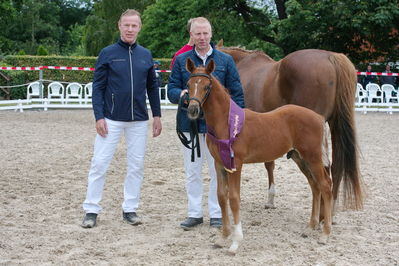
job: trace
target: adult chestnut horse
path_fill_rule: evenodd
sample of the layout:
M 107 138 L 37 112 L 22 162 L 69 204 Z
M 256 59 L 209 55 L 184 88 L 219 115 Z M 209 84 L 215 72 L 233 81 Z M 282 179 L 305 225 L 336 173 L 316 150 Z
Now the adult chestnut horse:
M 307 228 L 314 229 L 319 225 L 320 210 L 323 212 L 324 220 L 323 229 L 319 239 L 319 243 L 326 243 L 331 231 L 332 201 L 331 179 L 326 168 L 329 166 L 325 132 L 326 134 L 324 117 L 307 108 L 295 105 L 286 105 L 267 113 L 258 113 L 247 109 L 243 110 L 234 103 L 221 83 L 211 74 L 215 68 L 214 60 L 210 61 L 206 67 L 195 67 L 192 59 L 187 59 L 186 68 L 191 74 L 188 82 L 189 102 L 187 114 L 190 119 L 197 119 L 202 109 L 208 129 L 207 144 L 211 153 L 215 160 L 215 166 L 217 174 L 217 191 L 219 204 L 221 208 L 223 225 L 222 230 L 222 238 L 226 239 L 231 234 L 228 210 L 228 200 L 233 217 L 232 243 L 228 252 L 235 254 L 243 237 L 240 214 L 240 182 L 242 165 L 246 163 L 255 163 L 272 161 L 288 153 L 294 160 L 307 178 L 312 190 L 313 200 L 311 217 Z M 321 198 L 324 202 L 324 207 L 320 208 Z
M 250 51 L 234 47 L 223 47 L 223 42 L 219 40 L 218 49 L 232 56 L 236 63 L 244 90 L 245 102 L 247 108 L 257 112 L 267 112 L 286 104 L 294 104 L 306 107 L 322 115 L 330 126 L 332 147 L 332 159 L 331 172 L 333 184 L 334 207 L 338 198 L 340 183 L 344 179 L 344 203 L 346 207 L 362 209 L 363 199 L 358 162 L 358 154 L 354 118 L 354 108 L 356 85 L 356 71 L 353 65 L 345 55 L 323 50 L 310 49 L 297 51 L 288 55 L 280 61 L 276 61 L 261 51 Z M 274 161 L 265 163 L 269 179 L 269 192 L 266 207 L 274 208 Z

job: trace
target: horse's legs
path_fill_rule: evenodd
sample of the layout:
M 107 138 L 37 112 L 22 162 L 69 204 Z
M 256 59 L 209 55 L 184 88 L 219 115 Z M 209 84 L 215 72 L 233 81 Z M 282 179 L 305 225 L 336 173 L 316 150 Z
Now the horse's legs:
M 319 164 L 315 164 L 310 166 L 318 188 L 321 193 L 321 197 L 323 198 L 324 204 L 323 208 L 324 212 L 324 218 L 323 231 L 320 237 L 318 242 L 321 244 L 326 244 L 328 238 L 331 233 L 332 217 L 332 201 L 333 197 L 332 192 L 332 182 L 326 170 L 320 162 Z
M 269 209 L 269 208 L 273 209 L 276 208 L 274 204 L 274 198 L 276 193 L 275 189 L 274 178 L 274 173 L 273 173 L 275 166 L 275 162 L 273 161 L 269 162 L 265 162 L 264 164 L 267 171 L 268 177 L 269 186 L 268 191 L 268 200 L 265 206 L 265 208 Z
M 224 165 L 218 164 L 215 160 L 215 166 L 217 177 L 217 192 L 219 205 L 221 209 L 222 217 L 222 233 L 221 238 L 216 241 L 215 246 L 218 247 L 222 247 L 223 245 L 224 239 L 226 239 L 230 234 L 230 223 L 228 213 L 228 202 L 227 202 L 229 190 L 228 185 L 228 178 L 227 173 L 223 166 Z
M 324 201 L 322 197 L 321 200 L 320 209 L 319 222 L 322 222 L 324 219 Z M 327 174 L 330 175 L 330 166 L 324 166 L 324 168 Z M 334 214 L 334 208 L 333 206 L 332 213 L 332 217 Z M 335 204 L 335 201 L 333 201 L 333 204 Z
M 232 243 L 229 249 L 229 253 L 234 254 L 237 252 L 239 245 L 243 238 L 243 234 L 242 229 L 240 218 L 240 187 L 241 171 L 242 165 L 237 163 L 237 168 L 236 166 L 237 171 L 228 174 L 229 192 L 229 198 L 230 206 L 233 216 L 233 222 Z
M 299 168 L 306 177 L 311 188 L 312 192 L 312 208 L 310 220 L 308 226 L 308 228 L 312 230 L 316 229 L 319 223 L 320 209 L 320 203 L 321 197 L 320 192 L 312 174 L 311 170 L 308 165 L 301 157 L 297 151 L 293 151 L 291 155 L 291 157 L 295 162 L 298 166 Z M 309 233 L 307 229 L 302 235 L 305 237 L 307 237 Z

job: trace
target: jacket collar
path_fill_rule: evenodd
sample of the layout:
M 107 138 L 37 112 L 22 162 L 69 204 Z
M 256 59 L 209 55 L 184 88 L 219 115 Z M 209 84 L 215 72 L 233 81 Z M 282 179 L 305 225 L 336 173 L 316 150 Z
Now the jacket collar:
M 127 49 L 129 49 L 130 46 L 132 50 L 133 49 L 137 46 L 137 41 L 131 45 L 130 45 L 127 43 L 123 41 L 119 38 L 118 43 L 119 45 Z
M 212 53 L 207 57 L 209 58 L 213 58 L 215 51 L 216 47 L 215 49 L 215 46 L 213 42 L 210 42 L 210 44 L 212 48 Z M 193 55 L 200 59 L 200 58 L 197 54 L 196 49 L 195 51 L 195 46 L 194 44 L 191 51 L 193 54 Z M 202 59 L 201 60 L 202 62 Z M 208 62 L 208 59 L 207 60 Z

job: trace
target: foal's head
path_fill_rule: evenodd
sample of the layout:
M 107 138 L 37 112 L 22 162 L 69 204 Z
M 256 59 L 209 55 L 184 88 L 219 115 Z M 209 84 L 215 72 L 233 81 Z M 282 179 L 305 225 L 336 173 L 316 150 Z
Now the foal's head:
M 186 62 L 186 68 L 191 74 L 187 84 L 188 88 L 189 96 L 188 117 L 191 119 L 197 119 L 200 114 L 201 107 L 206 100 L 211 90 L 212 82 L 212 78 L 211 74 L 215 67 L 214 61 L 210 59 L 210 61 L 206 67 L 195 67 L 194 63 L 189 57 Z

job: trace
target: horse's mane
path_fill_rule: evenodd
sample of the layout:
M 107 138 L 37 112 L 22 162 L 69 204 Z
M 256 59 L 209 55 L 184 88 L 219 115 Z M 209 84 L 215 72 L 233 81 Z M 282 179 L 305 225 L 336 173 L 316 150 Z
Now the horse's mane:
M 216 85 L 221 87 L 229 96 L 230 94 L 230 93 L 228 89 L 222 84 L 221 83 L 215 76 L 211 74 L 211 76 L 213 80 L 212 82 L 216 83 Z
M 264 51 L 260 50 L 248 50 L 239 46 L 235 46 L 231 47 L 222 47 L 222 49 L 231 50 L 244 53 L 250 55 L 254 54 L 255 55 L 259 55 L 263 56 L 269 60 L 274 61 L 271 57 L 267 55 Z

